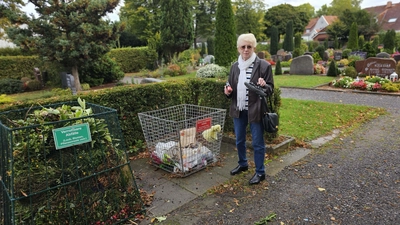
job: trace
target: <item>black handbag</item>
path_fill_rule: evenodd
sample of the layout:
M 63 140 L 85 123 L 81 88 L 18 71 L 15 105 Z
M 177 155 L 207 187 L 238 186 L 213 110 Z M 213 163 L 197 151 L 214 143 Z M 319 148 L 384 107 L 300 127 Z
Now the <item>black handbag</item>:
M 263 126 L 265 131 L 269 133 L 276 133 L 278 130 L 279 122 L 279 118 L 277 114 L 278 113 L 273 112 L 273 110 L 271 96 L 269 96 L 269 100 L 271 109 L 271 112 L 269 109 L 266 100 L 267 102 L 266 97 L 267 95 L 261 87 L 251 82 L 244 82 L 245 86 L 250 90 L 254 92 L 259 95 L 260 98 L 262 103 L 262 113 L 263 111 L 262 120 Z
M 264 113 L 262 117 L 262 121 L 264 128 L 264 130 L 268 133 L 276 133 L 278 130 L 279 122 L 279 118 L 277 114 L 278 113 L 273 112 L 268 109 L 268 105 L 267 105 L 265 97 L 261 97 L 263 108 Z M 270 102 L 271 110 L 273 109 L 271 99 L 268 101 Z

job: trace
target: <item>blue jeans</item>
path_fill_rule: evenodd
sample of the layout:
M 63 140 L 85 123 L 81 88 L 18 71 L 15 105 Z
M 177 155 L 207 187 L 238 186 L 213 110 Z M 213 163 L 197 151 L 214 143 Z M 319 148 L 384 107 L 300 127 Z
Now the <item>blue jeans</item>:
M 256 173 L 261 175 L 265 173 L 265 168 L 264 164 L 265 152 L 266 151 L 265 147 L 264 136 L 263 137 L 264 131 L 262 123 L 254 123 L 254 122 L 250 124 L 250 129 L 252 137 L 252 144 L 254 151 L 254 160 L 256 168 Z M 238 164 L 243 167 L 244 166 L 248 166 L 248 163 L 246 155 L 246 128 L 248 124 L 248 112 L 249 111 L 245 110 L 240 112 L 239 118 L 234 118 L 234 126 L 236 138 L 236 146 L 238 151 L 238 155 L 239 159 Z

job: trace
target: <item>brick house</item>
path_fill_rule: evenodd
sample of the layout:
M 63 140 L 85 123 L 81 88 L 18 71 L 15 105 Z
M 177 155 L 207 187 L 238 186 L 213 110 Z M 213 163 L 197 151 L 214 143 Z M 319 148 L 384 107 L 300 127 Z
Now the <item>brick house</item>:
M 376 6 L 363 9 L 373 14 L 377 20 L 379 25 L 381 26 L 381 30 L 384 31 L 390 30 L 394 29 L 396 33 L 400 33 L 400 3 L 392 3 L 392 1 L 388 1 L 385 5 Z

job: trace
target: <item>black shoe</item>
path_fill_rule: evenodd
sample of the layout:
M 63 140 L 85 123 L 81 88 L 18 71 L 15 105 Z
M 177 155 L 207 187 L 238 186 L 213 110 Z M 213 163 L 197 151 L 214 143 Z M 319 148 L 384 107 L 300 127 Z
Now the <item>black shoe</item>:
M 256 173 L 250 180 L 249 183 L 250 185 L 257 184 L 264 180 L 265 180 L 265 174 L 260 175 Z
M 247 171 L 248 170 L 248 166 L 241 167 L 239 164 L 237 167 L 230 171 L 231 176 L 232 175 L 235 175 L 240 173 L 244 171 Z

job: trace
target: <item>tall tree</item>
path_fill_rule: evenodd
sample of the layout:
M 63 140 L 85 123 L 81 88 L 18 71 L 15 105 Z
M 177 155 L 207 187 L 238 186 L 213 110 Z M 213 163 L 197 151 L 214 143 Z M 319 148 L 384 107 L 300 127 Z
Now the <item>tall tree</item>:
M 358 42 L 358 30 L 357 25 L 354 21 L 353 23 L 350 30 L 349 39 L 347 44 L 347 48 L 354 50 L 358 50 L 359 49 Z
M 237 0 L 233 2 L 234 9 L 236 28 L 237 34 L 248 33 L 253 33 L 257 40 L 265 40 L 266 36 L 264 33 L 265 28 L 264 23 L 264 15 L 266 11 L 264 2 L 261 0 Z
M 12 26 L 12 25 L 7 17 L 8 13 L 11 12 L 21 12 L 21 6 L 23 6 L 26 4 L 21 0 L 2 0 L 0 3 L 0 39 L 7 39 L 5 34 L 5 30 L 10 27 Z
M 385 34 L 383 41 L 384 49 L 387 53 L 392 54 L 396 45 L 395 46 L 396 38 L 396 32 L 392 29 L 393 30 L 388 30 Z
M 278 50 L 279 38 L 278 29 L 274 26 L 272 27 L 271 28 L 271 36 L 270 41 L 271 39 L 270 48 L 270 54 L 272 55 L 276 55 Z
M 235 24 L 234 17 L 231 0 L 219 0 L 217 7 L 216 22 L 215 47 L 215 60 L 217 65 L 224 66 L 230 66 L 232 62 L 237 61 L 237 55 L 236 32 L 236 28 Z
M 301 46 L 302 34 L 300 33 L 296 33 L 294 37 L 294 46 L 295 50 L 296 48 L 300 48 Z
M 290 20 L 287 24 L 285 37 L 284 40 L 283 47 L 285 51 L 293 51 L 293 22 L 291 21 Z
M 193 38 L 193 28 L 192 9 L 191 5 L 188 1 L 174 0 L 170 0 L 168 1 L 161 1 L 161 44 L 163 48 L 164 52 L 164 57 L 165 55 L 169 61 L 176 54 L 174 53 L 179 53 L 187 49 L 191 46 Z
M 206 38 L 214 35 L 215 31 L 215 18 L 216 14 L 217 4 L 216 0 L 196 0 L 196 4 L 194 5 L 195 11 L 195 16 L 194 14 L 195 20 L 195 26 L 194 35 L 195 39 L 198 38 Z
M 316 14 L 318 17 L 324 15 L 333 15 L 338 16 L 342 14 L 346 10 L 354 11 L 359 10 L 361 10 L 361 7 L 360 7 L 362 0 L 332 0 L 332 1 L 328 7 L 325 3 L 325 5 L 321 6 L 320 10 L 317 11 Z
M 85 64 L 98 59 L 108 52 L 115 43 L 124 26 L 116 22 L 111 22 L 103 19 L 107 14 L 112 12 L 119 3 L 119 0 L 90 1 L 86 0 L 66 1 L 62 1 L 44 0 L 40 1 L 34 0 L 29 0 L 35 7 L 38 17 L 25 15 L 14 11 L 9 17 L 11 23 L 20 24 L 26 24 L 27 28 L 14 27 L 7 30 L 8 35 L 13 42 L 22 48 L 27 49 L 34 49 L 43 59 L 51 61 L 57 61 L 63 65 L 67 71 L 71 71 L 75 81 L 75 86 L 77 90 L 81 90 L 79 75 L 78 71 L 79 67 Z
M 149 38 L 151 38 L 158 32 L 160 32 L 161 13 L 160 4 L 160 0 L 154 0 L 150 1 L 146 0 L 124 0 L 124 6 L 120 8 L 121 13 L 120 14 L 121 20 L 126 21 L 127 27 L 126 31 L 131 33 L 135 36 L 142 42 L 147 43 Z
M 305 12 L 307 16 L 307 17 L 312 18 L 315 16 L 315 8 L 309 3 L 304 3 L 304 4 L 297 6 L 298 11 L 301 12 Z

